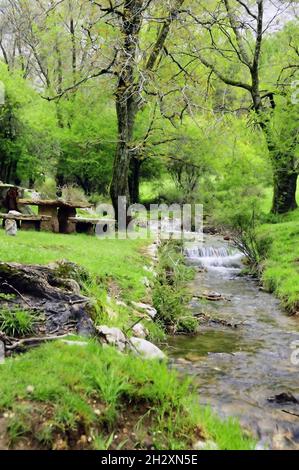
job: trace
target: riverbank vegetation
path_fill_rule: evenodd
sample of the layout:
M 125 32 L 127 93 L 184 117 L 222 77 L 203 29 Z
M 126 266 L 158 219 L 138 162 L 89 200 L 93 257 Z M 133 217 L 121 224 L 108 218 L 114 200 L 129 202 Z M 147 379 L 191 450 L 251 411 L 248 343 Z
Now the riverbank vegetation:
M 5 437 L 0 440 L 1 447 L 5 446 L 20 449 L 54 449 L 58 450 L 79 449 L 95 449 L 99 450 L 114 449 L 190 449 L 199 440 L 211 440 L 221 449 L 252 449 L 255 443 L 243 433 L 235 421 L 222 422 L 208 409 L 199 408 L 198 398 L 189 381 L 178 379 L 176 372 L 170 372 L 166 364 L 144 360 L 128 355 L 121 355 L 112 348 L 102 348 L 90 340 L 82 345 L 57 343 L 44 346 L 23 356 L 8 360 L 0 369 L 1 387 L 0 409 L 3 414 L 1 420 L 1 432 L 6 429 Z
M 58 341 L 6 360 L 0 369 L 1 390 L 0 409 L 2 413 L 0 447 L 42 449 L 190 449 L 198 441 L 214 443 L 220 449 L 248 449 L 254 447 L 254 441 L 243 432 L 234 420 L 223 422 L 208 409 L 199 407 L 196 391 L 190 381 L 178 377 L 175 372 L 170 372 L 166 363 L 155 360 L 147 361 L 128 354 L 121 354 L 113 348 L 103 348 L 95 340 L 71 336 L 66 340 Z M 96 304 L 94 322 L 119 327 L 129 334 L 130 326 L 141 318 L 131 305 L 130 300 L 150 301 L 150 292 L 143 282 L 145 274 L 150 276 L 150 271 L 143 269 L 150 264 L 149 255 L 145 255 L 149 241 L 135 241 L 125 240 L 115 241 L 92 238 L 84 235 L 62 236 L 43 233 L 20 232 L 16 238 L 11 240 L 1 234 L 1 261 L 16 261 L 20 263 L 50 263 L 62 254 L 86 269 L 89 276 L 85 291 Z M 142 321 L 156 342 L 164 336 L 162 325 L 169 326 L 169 322 L 159 316 L 156 324 L 143 317 Z M 164 248 L 162 258 L 178 262 L 180 258 L 177 248 L 167 252 Z M 188 278 L 185 271 L 174 282 L 178 289 L 184 287 L 180 283 Z M 172 310 L 161 310 L 169 313 L 168 321 L 174 322 Z M 180 312 L 182 323 L 186 320 L 182 305 Z M 176 313 L 175 322 L 180 323 L 180 316 Z M 171 298 L 169 294 L 165 306 L 169 306 Z M 181 262 L 180 272 L 187 270 Z M 82 250 L 86 253 L 83 259 Z
M 163 2 L 152 0 L 100 0 L 38 1 L 0 0 L 0 181 L 26 189 L 25 197 L 91 203 L 92 210 L 78 210 L 77 215 L 85 218 L 98 216 L 96 206 L 100 203 L 111 203 L 118 220 L 118 196 L 127 196 L 127 205 L 143 203 L 148 210 L 151 204 L 203 204 L 205 224 L 237 239 L 243 247 L 252 270 L 260 277 L 265 289 L 275 293 L 290 313 L 299 313 L 297 180 L 298 176 L 299 62 L 298 1 L 170 0 Z M 85 346 L 72 346 L 55 342 L 1 364 L 2 384 L 0 430 L 3 422 L 8 431 L 8 445 L 16 446 L 19 436 L 32 447 L 103 448 L 132 447 L 177 448 L 189 447 L 202 434 L 221 448 L 247 448 L 253 445 L 234 423 L 221 423 L 210 412 L 198 409 L 188 386 L 159 363 L 143 363 L 138 359 L 96 346 L 92 340 Z M 0 262 L 44 265 L 64 259 L 75 263 L 87 272 L 80 291 L 92 301 L 91 317 L 97 327 L 102 323 L 130 334 L 135 323 L 141 319 L 151 340 L 161 343 L 167 333 L 195 333 L 198 323 L 185 307 L 190 299 L 184 283 L 192 278 L 192 269 L 184 266 L 180 246 L 162 244 L 154 267 L 149 256 L 150 240 L 107 240 L 91 237 L 19 230 L 16 238 L 0 234 Z M 0 326 L 7 332 L 29 333 L 33 327 L 25 311 L 4 312 L 0 313 Z M 128 427 L 121 419 L 125 402 L 129 405 L 130 417 Z M 144 311 L 144 304 L 155 309 L 157 314 L 154 322 Z M 4 198 L 0 212 L 8 212 Z M 41 413 L 42 421 L 30 420 Z M 48 385 L 40 379 L 49 377 Z M 36 215 L 37 207 L 28 210 Z M 129 439 L 123 429 L 132 433 Z
M 268 248 L 266 258 L 262 263 L 262 280 L 265 287 L 268 291 L 275 293 L 282 302 L 282 305 L 292 314 L 298 313 L 299 309 L 299 282 L 298 284 L 299 270 L 298 225 L 299 221 L 299 210 L 297 209 L 291 213 L 278 217 L 275 222 L 261 225 L 258 229 L 258 237 L 268 241 Z
M 170 241 L 162 243 L 159 249 L 159 261 L 156 268 L 157 271 L 154 283 L 153 296 L 153 304 L 157 310 L 157 320 L 162 327 L 169 333 L 175 334 L 180 333 L 194 333 L 198 326 L 198 322 L 191 313 L 188 308 L 188 304 L 191 299 L 191 296 L 187 289 L 186 283 L 194 278 L 194 272 L 192 268 L 186 266 L 184 258 L 182 242 Z

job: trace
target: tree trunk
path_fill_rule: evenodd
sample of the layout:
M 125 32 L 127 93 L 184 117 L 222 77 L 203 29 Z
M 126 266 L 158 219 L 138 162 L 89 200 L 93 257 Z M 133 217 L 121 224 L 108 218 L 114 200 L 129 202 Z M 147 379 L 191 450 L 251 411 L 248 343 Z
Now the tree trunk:
M 132 154 L 131 148 L 135 121 L 136 114 L 138 109 L 137 97 L 138 79 L 136 82 L 136 55 L 138 50 L 139 38 L 138 38 L 142 22 L 143 0 L 126 0 L 124 3 L 122 24 L 123 42 L 119 60 L 119 66 L 120 70 L 116 94 L 116 107 L 118 126 L 118 142 L 114 162 L 112 180 L 110 190 L 111 197 L 116 219 L 120 224 L 118 211 L 119 205 L 119 197 L 127 197 L 127 208 L 130 203 L 129 194 L 129 185 L 128 181 L 129 177 L 130 162 Z
M 293 210 L 297 208 L 296 195 L 297 184 L 297 180 L 298 174 L 293 170 L 288 171 L 285 167 L 281 167 L 274 170 L 274 191 L 272 209 L 272 213 L 277 214 L 282 214 Z
M 260 121 L 260 126 L 266 138 L 269 153 L 271 161 L 273 176 L 273 199 L 271 212 L 275 214 L 284 214 L 297 208 L 296 195 L 298 173 L 296 169 L 296 164 L 294 154 L 295 150 L 294 145 L 290 148 L 288 153 L 281 152 L 276 146 L 269 131 L 269 119 Z M 275 109 L 274 95 L 270 95 L 271 109 Z
M 140 171 L 142 162 L 138 159 L 134 157 L 133 157 L 130 162 L 129 186 L 130 198 L 131 204 L 135 204 L 139 203 L 140 199 Z
M 130 150 L 129 145 L 133 130 L 133 120 L 128 118 L 128 98 L 122 94 L 117 98 L 116 109 L 117 107 L 118 129 L 118 142 L 114 161 L 112 181 L 110 188 L 110 194 L 115 213 L 116 220 L 119 222 L 119 197 L 127 197 L 126 209 L 130 203 L 129 184 L 128 185 L 130 161 Z M 118 228 L 124 228 L 123 226 Z

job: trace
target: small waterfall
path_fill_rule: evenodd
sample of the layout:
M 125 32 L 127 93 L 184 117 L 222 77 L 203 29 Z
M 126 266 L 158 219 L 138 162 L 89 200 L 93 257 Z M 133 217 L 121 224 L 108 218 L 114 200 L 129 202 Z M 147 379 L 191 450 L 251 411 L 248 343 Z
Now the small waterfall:
M 210 268 L 241 269 L 241 263 L 242 253 L 231 247 L 222 246 L 220 247 L 211 246 L 203 247 L 193 246 L 185 249 L 185 254 L 187 258 L 192 264 L 196 264 L 204 268 Z

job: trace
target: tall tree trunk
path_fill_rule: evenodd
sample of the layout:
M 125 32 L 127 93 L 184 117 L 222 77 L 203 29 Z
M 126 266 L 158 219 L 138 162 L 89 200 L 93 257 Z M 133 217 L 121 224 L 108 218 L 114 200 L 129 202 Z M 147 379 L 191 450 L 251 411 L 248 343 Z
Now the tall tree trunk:
M 272 208 L 271 212 L 275 214 L 282 214 L 293 210 L 297 208 L 296 195 L 298 173 L 294 168 L 294 158 L 287 155 L 277 155 L 273 163 L 273 178 L 274 188 Z
M 110 193 L 113 206 L 115 211 L 115 215 L 118 221 L 119 197 L 127 197 L 127 208 L 130 203 L 129 178 L 130 161 L 131 159 L 130 144 L 132 137 L 134 125 L 134 108 L 130 109 L 129 100 L 127 95 L 127 91 L 123 91 L 123 87 L 119 86 L 120 95 L 117 96 L 116 105 L 118 125 L 118 142 L 114 161 L 112 182 L 110 188 Z
M 261 127 L 264 132 L 266 139 L 271 162 L 273 177 L 273 198 L 271 212 L 275 214 L 284 214 L 297 208 L 296 195 L 298 172 L 296 169 L 296 160 L 294 156 L 295 150 L 294 144 L 289 151 L 284 153 L 279 150 L 273 142 L 268 126 L 269 122 L 263 121 Z M 274 98 L 272 96 L 272 108 L 275 108 Z
M 126 0 L 123 2 L 122 23 L 121 29 L 123 40 L 119 63 L 119 77 L 116 95 L 116 105 L 118 124 L 118 142 L 114 164 L 110 193 L 117 219 L 118 217 L 118 196 L 124 196 L 128 197 L 131 191 L 134 201 L 138 196 L 139 174 L 140 167 L 135 174 L 135 188 L 133 194 L 133 188 L 129 189 L 130 162 L 134 155 L 132 148 L 132 142 L 135 120 L 139 107 L 138 103 L 143 86 L 140 79 L 140 74 L 136 61 L 136 56 L 139 49 L 139 34 L 143 19 L 143 13 L 146 7 L 147 2 L 143 0 Z M 162 51 L 172 23 L 177 17 L 180 8 L 183 4 L 185 0 L 176 0 L 173 7 L 164 19 L 156 41 L 153 46 L 147 60 L 144 71 L 145 75 L 153 70 Z M 126 203 L 130 204 L 130 198 Z
M 62 66 L 63 68 L 60 46 L 57 38 L 55 47 L 55 51 L 57 55 L 57 64 L 56 69 L 57 79 L 57 83 L 56 85 L 58 94 L 62 92 L 63 75 Z M 55 180 L 56 178 L 56 183 L 58 187 L 62 187 L 65 184 L 64 159 L 63 151 L 59 156 L 57 166 L 56 175 Z M 55 102 L 56 107 L 57 123 L 59 128 L 64 129 L 64 123 L 60 105 L 60 101 L 59 100 Z
M 127 197 L 127 207 L 130 203 L 129 184 L 128 185 L 130 163 L 132 152 L 131 148 L 135 121 L 136 114 L 138 109 L 137 97 L 138 80 L 136 80 L 136 55 L 138 50 L 139 38 L 138 38 L 142 22 L 142 14 L 143 0 L 126 0 L 124 3 L 122 25 L 123 40 L 122 49 L 120 53 L 120 70 L 116 95 L 116 107 L 118 127 L 118 142 L 114 162 L 112 180 L 110 188 L 110 194 L 116 217 L 119 223 L 118 204 L 118 197 Z
M 130 200 L 132 204 L 136 204 L 140 202 L 140 172 L 142 161 L 135 157 L 132 157 L 130 163 L 129 184 Z

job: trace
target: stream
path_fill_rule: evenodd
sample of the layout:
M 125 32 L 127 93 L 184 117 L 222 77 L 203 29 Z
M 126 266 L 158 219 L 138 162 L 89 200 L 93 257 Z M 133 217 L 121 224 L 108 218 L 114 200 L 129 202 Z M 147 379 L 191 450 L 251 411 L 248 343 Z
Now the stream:
M 212 322 L 203 323 L 195 336 L 177 336 L 169 339 L 169 354 L 175 367 L 185 374 L 193 376 L 199 392 L 200 403 L 209 405 L 222 417 L 237 417 L 244 428 L 248 429 L 258 440 L 257 448 L 268 449 L 299 449 L 299 402 L 295 403 L 294 397 L 299 400 L 299 366 L 291 362 L 292 342 L 299 340 L 299 318 L 289 316 L 280 308 L 278 300 L 272 295 L 260 290 L 256 280 L 240 275 L 242 268 L 242 255 L 219 237 L 207 235 L 202 247 L 193 246 L 185 249 L 188 263 L 199 268 L 195 278 L 190 287 L 195 296 L 208 292 L 221 293 L 224 300 L 212 301 L 193 299 L 192 308 L 195 315 L 202 312 L 218 319 L 231 323 L 232 327 Z

